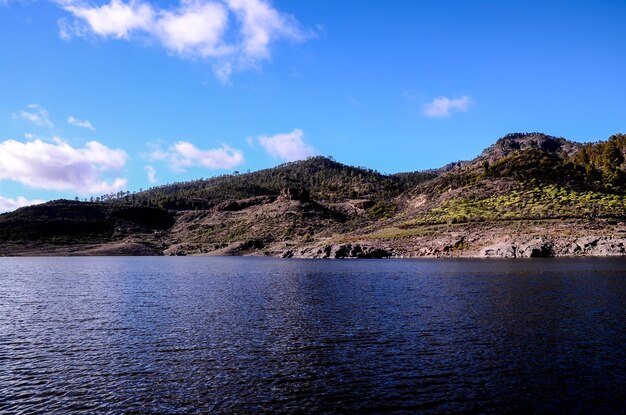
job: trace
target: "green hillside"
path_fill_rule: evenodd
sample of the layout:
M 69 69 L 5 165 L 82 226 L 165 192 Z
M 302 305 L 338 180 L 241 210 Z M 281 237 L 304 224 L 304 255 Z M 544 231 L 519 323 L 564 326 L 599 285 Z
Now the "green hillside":
M 367 168 L 347 166 L 325 157 L 315 157 L 259 171 L 164 185 L 139 192 L 102 196 L 93 202 L 59 201 L 24 208 L 0 216 L 0 243 L 77 244 L 94 244 L 145 238 L 157 239 L 165 246 L 192 245 L 199 253 L 241 241 L 260 247 L 278 243 L 301 244 L 343 235 L 376 235 L 388 229 L 415 230 L 407 233 L 393 231 L 390 236 L 417 234 L 429 226 L 497 223 L 510 221 L 571 220 L 594 221 L 600 219 L 617 222 L 626 220 L 626 135 L 617 134 L 602 142 L 582 144 L 538 133 L 515 133 L 503 137 L 473 160 L 454 163 L 437 170 L 386 175 Z

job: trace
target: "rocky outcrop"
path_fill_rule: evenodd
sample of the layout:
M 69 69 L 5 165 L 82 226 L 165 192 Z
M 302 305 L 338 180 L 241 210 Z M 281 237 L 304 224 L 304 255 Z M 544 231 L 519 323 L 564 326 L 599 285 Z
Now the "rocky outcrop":
M 356 258 L 389 258 L 395 256 L 393 249 L 387 247 L 367 246 L 359 244 L 334 244 L 328 245 L 309 247 L 293 250 L 288 250 L 282 253 L 281 257 L 286 258 L 314 258 L 333 259 Z
M 518 257 L 525 258 L 535 258 L 550 257 L 554 256 L 553 243 L 542 238 L 534 238 L 534 239 L 527 241 L 519 246 L 518 251 Z
M 489 257 L 498 258 L 517 258 L 517 247 L 508 243 L 500 243 L 483 248 L 480 255 L 482 257 L 491 258 Z
M 555 256 L 554 247 L 553 243 L 542 238 L 536 238 L 519 243 L 500 243 L 483 248 L 480 257 L 513 258 L 532 258 L 551 257 Z
M 555 137 L 540 133 L 513 133 L 500 138 L 496 143 L 484 150 L 478 159 L 499 159 L 508 155 L 515 151 L 532 150 L 539 150 L 546 153 L 557 154 L 564 153 L 569 156 L 575 153 L 582 145 L 578 143 L 570 141 L 560 137 Z
M 528 258 L 562 256 L 619 256 L 626 255 L 626 238 L 602 237 L 590 236 L 588 237 L 583 237 L 572 240 L 563 238 L 559 238 L 549 241 L 542 238 L 536 238 L 525 241 L 518 241 L 498 243 L 483 248 L 479 256 L 483 257 L 506 258 Z
M 586 237 L 582 238 L 579 238 L 571 243 L 565 253 L 571 255 L 602 256 L 618 256 L 626 254 L 626 238 L 596 237 Z
M 283 188 L 280 193 L 279 198 L 286 200 L 296 200 L 305 202 L 310 200 L 309 192 L 303 189 L 293 188 L 287 187 L 289 188 Z

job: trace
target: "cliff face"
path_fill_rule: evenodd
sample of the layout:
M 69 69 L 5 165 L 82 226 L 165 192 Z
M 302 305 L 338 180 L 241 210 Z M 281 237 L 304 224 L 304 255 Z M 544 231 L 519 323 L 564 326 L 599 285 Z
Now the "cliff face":
M 624 222 L 626 215 L 625 166 L 626 136 L 616 135 L 603 143 L 582 144 L 537 133 L 506 135 L 472 161 L 453 163 L 439 170 L 383 175 L 373 170 L 343 165 L 329 158 L 317 157 L 252 173 L 231 175 L 164 186 L 98 203 L 59 201 L 24 208 L 0 216 L 0 255 L 191 255 L 268 255 L 284 257 L 353 258 L 436 256 L 471 256 L 526 257 L 572 255 L 624 255 L 626 248 Z

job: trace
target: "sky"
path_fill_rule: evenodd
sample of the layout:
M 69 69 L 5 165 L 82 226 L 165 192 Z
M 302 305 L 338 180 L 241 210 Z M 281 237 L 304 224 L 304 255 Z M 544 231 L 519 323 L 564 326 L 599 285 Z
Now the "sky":
M 260 0 L 0 0 L 0 212 L 59 198 L 85 198 L 123 191 L 135 191 L 174 182 L 266 168 L 315 155 L 331 156 L 341 163 L 372 168 L 385 173 L 422 170 L 473 157 L 506 133 L 537 131 L 578 141 L 597 141 L 626 130 L 626 1 L 504 1 Z

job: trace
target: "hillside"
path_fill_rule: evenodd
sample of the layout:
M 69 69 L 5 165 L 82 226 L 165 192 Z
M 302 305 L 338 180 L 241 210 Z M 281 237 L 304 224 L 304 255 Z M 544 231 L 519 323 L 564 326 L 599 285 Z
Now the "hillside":
M 190 254 L 267 255 L 293 257 L 475 256 L 621 255 L 625 253 L 626 237 L 623 223 L 626 219 L 626 136 L 617 134 L 602 142 L 583 144 L 538 133 L 515 133 L 501 138 L 471 161 L 453 163 L 436 170 L 385 175 L 367 168 L 347 166 L 325 157 L 316 157 L 255 172 L 229 175 L 156 187 L 135 194 L 121 193 L 116 197 L 98 198 L 96 202 L 55 201 L 0 215 L 0 255 L 43 254 L 150 254 L 186 255 Z
M 381 199 L 394 197 L 422 182 L 434 178 L 437 174 L 425 172 L 404 173 L 393 175 L 384 175 L 370 169 L 347 166 L 325 157 L 313 157 L 303 161 L 288 163 L 273 168 L 250 173 L 220 176 L 215 178 L 170 184 L 153 188 L 133 196 L 133 204 L 158 206 L 167 209 L 184 210 L 207 209 L 225 201 L 242 199 L 260 196 L 278 196 L 283 189 L 289 188 L 306 190 L 311 199 L 326 202 L 342 201 L 366 196 Z

